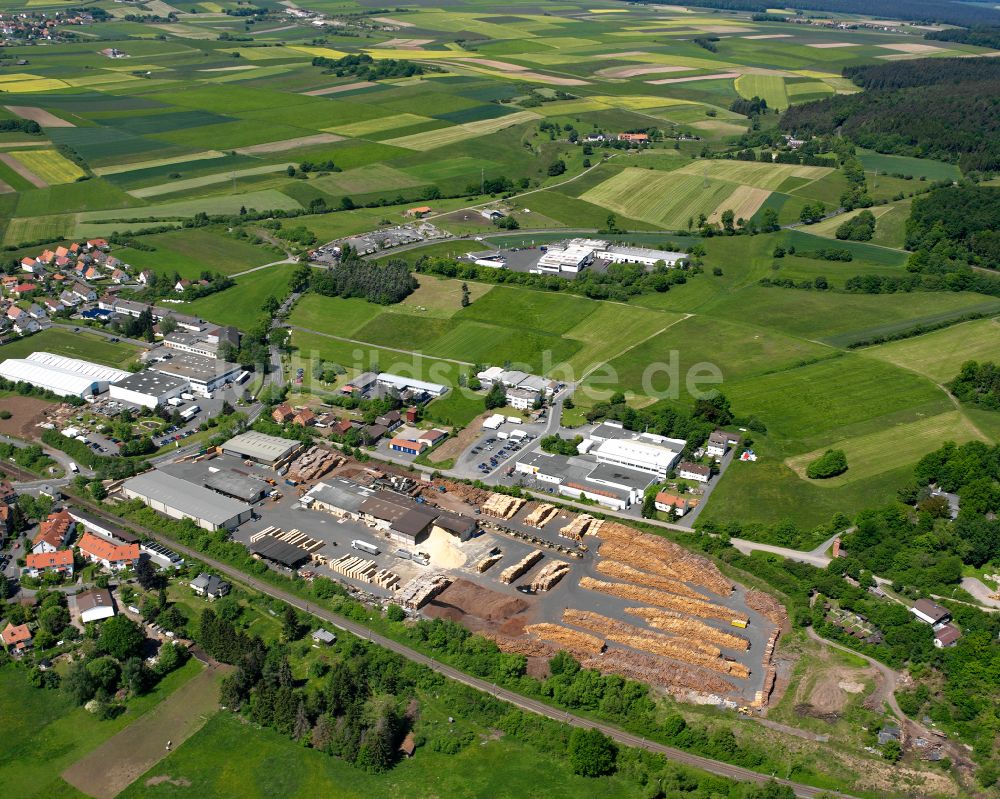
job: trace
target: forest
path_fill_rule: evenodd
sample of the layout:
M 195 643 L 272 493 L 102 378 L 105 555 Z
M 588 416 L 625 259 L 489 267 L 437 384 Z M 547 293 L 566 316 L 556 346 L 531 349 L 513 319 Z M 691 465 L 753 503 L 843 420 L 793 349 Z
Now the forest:
M 996 49 L 1000 49 L 1000 26 L 976 26 L 970 29 L 960 28 L 952 28 L 936 31 L 927 32 L 924 38 L 929 40 L 953 42 L 963 44 Z
M 948 386 L 953 395 L 963 402 L 978 405 L 991 410 L 1000 410 L 1000 369 L 994 362 L 983 362 L 969 361 L 964 363 L 958 375 Z
M 931 158 L 957 163 L 964 172 L 1000 169 L 1000 109 L 994 101 L 1000 80 L 1000 63 L 993 59 L 944 59 L 919 59 L 845 68 L 842 73 L 866 91 L 851 95 L 842 95 L 790 107 L 780 120 L 780 127 L 799 136 L 828 135 L 840 129 L 843 135 L 858 145 L 884 153 Z
M 352 54 L 339 59 L 331 59 L 324 57 L 315 57 L 312 62 L 313 66 L 325 67 L 324 72 L 341 77 L 350 76 L 369 81 L 375 81 L 380 79 L 402 77 L 410 77 L 414 75 L 422 75 L 428 67 L 407 60 L 387 59 L 376 60 L 366 54 Z
M 370 302 L 385 305 L 399 303 L 417 288 L 417 281 L 410 273 L 406 262 L 399 259 L 390 259 L 383 265 L 375 265 L 367 262 L 346 250 L 340 261 L 329 269 L 320 271 L 312 277 L 310 283 L 312 290 L 321 295 L 347 298 L 354 297 L 366 299 Z
M 906 228 L 906 248 L 913 250 L 931 250 L 944 251 L 951 258 L 994 268 L 1000 263 L 1000 225 L 1000 187 L 968 185 L 942 187 L 914 200 Z

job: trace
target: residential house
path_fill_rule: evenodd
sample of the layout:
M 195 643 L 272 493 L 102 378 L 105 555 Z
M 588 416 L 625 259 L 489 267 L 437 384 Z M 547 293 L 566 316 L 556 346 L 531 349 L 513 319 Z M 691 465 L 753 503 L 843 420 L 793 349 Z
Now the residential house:
M 87 249 L 95 250 L 93 249 L 101 250 L 106 250 L 110 248 L 107 241 L 98 237 L 97 239 L 88 240 L 86 244 Z
M 402 423 L 402 416 L 398 410 L 393 410 L 375 419 L 375 424 L 384 426 L 386 430 L 390 432 L 398 428 Z
M 38 289 L 38 285 L 34 283 L 19 283 L 12 288 L 11 291 L 14 295 L 20 298 Z
M 137 276 L 137 280 L 140 284 L 147 285 L 152 282 L 153 278 L 153 272 L 149 270 L 142 270 Z
M 274 408 L 271 415 L 273 420 L 279 424 L 285 424 L 292 420 L 295 414 L 294 410 L 289 403 L 285 402 L 280 404 Z
M 293 424 L 305 427 L 310 426 L 316 423 L 316 416 L 309 408 L 303 408 L 295 413 L 292 419 Z
M 97 300 L 97 294 L 93 288 L 86 284 L 77 282 L 73 285 L 72 292 L 82 301 L 91 302 Z
M 83 270 L 82 275 L 86 280 L 96 280 L 101 278 L 101 274 L 96 267 L 92 266 L 88 266 Z
M 961 632 L 954 624 L 946 623 L 938 627 L 935 632 L 934 639 L 934 645 L 938 648 L 949 648 L 955 645 L 961 637 Z
M 231 584 L 223 580 L 214 574 L 201 573 L 188 584 L 194 592 L 200 596 L 206 597 L 211 601 L 226 595 L 231 589 Z
M 74 598 L 81 623 L 87 624 L 113 617 L 115 613 L 113 598 L 107 589 L 95 588 L 77 594 Z
M 367 425 L 362 428 L 362 438 L 368 443 L 374 443 L 381 439 L 388 431 L 385 426 L 377 424 L 370 425 Z
M 111 277 L 112 281 L 118 284 L 123 284 L 129 282 L 130 279 L 127 273 L 120 269 L 115 269 L 112 273 Z
M 34 579 L 47 572 L 57 573 L 66 576 L 72 576 L 74 572 L 74 561 L 73 552 L 67 548 L 53 552 L 29 553 L 26 557 L 26 572 Z
M 47 519 L 41 522 L 38 531 L 32 541 L 32 552 L 36 554 L 55 552 L 67 546 L 74 528 L 74 521 L 65 509 L 51 514 Z
M 180 279 L 174 286 L 174 291 L 177 293 L 182 293 L 191 286 L 191 281 L 186 279 Z
M 336 642 L 336 635 L 329 631 L 323 628 L 319 628 L 312 633 L 311 636 L 312 640 L 317 644 L 323 644 L 327 646 L 331 645 Z
M 647 133 L 621 133 L 617 136 L 619 141 L 628 142 L 638 142 L 642 143 L 650 141 Z
M 7 649 L 22 652 L 31 646 L 33 637 L 27 624 L 15 625 L 9 623 L 0 635 L 0 640 Z
M 56 256 L 54 252 L 49 250 L 45 250 L 36 259 L 38 263 L 46 265 L 51 264 L 54 260 Z
M 43 303 L 48 313 L 53 314 L 64 310 L 65 306 L 57 300 L 52 298 L 44 298 Z
M 75 270 L 79 268 L 75 266 L 74 267 L 72 259 L 65 256 L 58 256 L 53 260 L 53 265 L 58 269 L 64 269 L 71 268 Z
M 22 271 L 33 275 L 37 275 L 44 272 L 44 266 L 35 259 L 28 257 L 24 257 L 20 263 Z
M 111 570 L 118 570 L 133 566 L 137 563 L 140 555 L 138 544 L 119 544 L 95 535 L 87 531 L 77 544 L 82 555 L 92 562 L 98 563 Z
M 910 609 L 911 613 L 919 620 L 936 627 L 947 622 L 952 618 L 949 610 L 927 599 L 918 599 Z
M 36 303 L 32 303 L 27 310 L 27 313 L 33 318 L 39 321 L 46 319 L 47 317 L 46 309 Z
M 56 258 L 64 258 L 68 256 L 70 252 L 68 248 L 60 245 L 56 248 L 55 253 Z
M 711 471 L 710 467 L 689 462 L 681 462 L 678 466 L 678 474 L 681 479 L 692 480 L 703 483 L 709 482 L 711 475 Z
M 75 293 L 67 290 L 62 291 L 59 298 L 63 305 L 69 308 L 73 308 L 80 304 L 81 300 Z
M 654 503 L 656 510 L 666 513 L 671 513 L 679 517 L 684 515 L 690 507 L 686 498 L 679 495 L 667 492 L 660 492 L 656 494 Z
M 40 331 L 40 326 L 37 320 L 29 316 L 25 312 L 17 317 L 13 322 L 13 329 L 19 334 L 24 335 Z
M 354 423 L 346 419 L 338 422 L 332 427 L 332 434 L 338 436 L 345 436 L 349 431 L 355 427 Z

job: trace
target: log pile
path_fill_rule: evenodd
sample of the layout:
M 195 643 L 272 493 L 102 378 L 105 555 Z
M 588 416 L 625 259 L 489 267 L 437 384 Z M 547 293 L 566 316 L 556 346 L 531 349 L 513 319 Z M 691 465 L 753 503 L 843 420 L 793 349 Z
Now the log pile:
M 501 552 L 493 555 L 488 555 L 477 562 L 474 567 L 477 573 L 482 574 L 502 559 L 503 555 Z
M 747 607 L 760 613 L 781 628 L 788 621 L 787 610 L 771 595 L 755 589 L 747 589 L 745 599 Z
M 597 563 L 596 570 L 605 575 L 643 586 L 661 589 L 682 596 L 694 599 L 708 600 L 706 596 L 695 591 L 679 580 L 664 576 L 642 571 L 620 561 L 603 559 Z
M 560 561 L 551 561 L 543 567 L 532 581 L 530 586 L 532 590 L 537 592 L 548 591 L 570 572 L 571 568 L 567 563 Z
M 452 494 L 468 504 L 475 506 L 481 506 L 487 502 L 492 495 L 489 491 L 462 483 L 453 482 L 448 480 L 436 480 L 425 491 L 429 497 L 436 493 L 440 493 L 440 489 L 444 488 L 447 493 Z
M 342 465 L 346 462 L 344 457 L 324 447 L 312 446 L 292 463 L 287 476 L 298 483 L 305 483 L 317 479 L 332 470 Z
M 602 592 L 625 599 L 642 602 L 676 611 L 684 614 L 699 616 L 705 618 L 716 618 L 730 623 L 734 621 L 748 621 L 747 616 L 731 609 L 705 601 L 690 599 L 658 590 L 622 583 L 609 583 L 584 576 L 580 582 L 581 587 Z
M 585 534 L 596 534 L 596 530 L 604 523 L 587 514 L 582 514 L 572 519 L 570 523 L 559 530 L 559 535 L 579 542 Z
M 478 631 L 477 634 L 495 643 L 501 651 L 510 653 L 523 655 L 527 657 L 540 657 L 548 660 L 557 655 L 561 648 L 544 641 L 523 636 L 512 636 L 488 630 Z
M 491 494 L 481 508 L 483 514 L 489 516 L 506 520 L 512 518 L 528 501 L 524 499 L 500 494 Z
M 542 503 L 532 510 L 524 519 L 524 524 L 531 527 L 540 528 L 550 521 L 558 512 L 556 506 L 546 503 Z
M 687 691 L 724 695 L 737 692 L 736 686 L 718 674 L 687 666 L 657 656 L 612 649 L 597 657 L 593 657 L 580 661 L 583 667 L 597 670 L 606 674 L 614 674 L 644 683 L 660 685 L 676 693 Z
M 598 633 L 607 639 L 627 646 L 631 649 L 658 655 L 742 679 L 749 676 L 749 669 L 741 663 L 724 659 L 719 649 L 710 644 L 687 638 L 677 638 L 653 632 L 591 612 L 572 609 L 567 609 L 562 616 L 564 621 Z
M 644 619 L 651 626 L 661 630 L 688 638 L 701 639 L 718 646 L 743 651 L 750 649 L 750 642 L 743 637 L 719 630 L 703 622 L 683 616 L 677 612 L 647 607 L 629 607 L 625 611 Z
M 642 533 L 616 522 L 604 522 L 597 531 L 597 535 L 606 543 L 620 545 L 608 548 L 617 551 L 624 549 L 632 553 L 631 557 L 622 557 L 611 555 L 632 565 L 661 573 L 665 572 L 650 567 L 650 562 L 657 562 L 660 566 L 669 568 L 670 572 L 666 575 L 702 586 L 719 595 L 728 596 L 734 588 L 732 582 L 727 579 L 709 559 L 697 555 L 665 539 Z
M 533 550 L 520 561 L 504 570 L 501 574 L 499 580 L 504 583 L 509 584 L 523 575 L 543 557 L 543 553 L 539 550 Z
M 555 644 L 574 655 L 592 655 L 599 654 L 605 650 L 606 646 L 605 641 L 598 637 L 576 630 L 556 624 L 548 623 L 538 623 L 525 627 L 525 631 Z
M 399 596 L 400 602 L 406 609 L 417 610 L 450 585 L 453 580 L 441 574 L 422 575 L 412 580 L 401 589 Z
M 374 561 L 368 560 L 354 555 L 346 554 L 328 564 L 332 570 L 347 577 L 391 590 L 398 586 L 400 579 L 395 573 L 385 569 L 379 569 Z

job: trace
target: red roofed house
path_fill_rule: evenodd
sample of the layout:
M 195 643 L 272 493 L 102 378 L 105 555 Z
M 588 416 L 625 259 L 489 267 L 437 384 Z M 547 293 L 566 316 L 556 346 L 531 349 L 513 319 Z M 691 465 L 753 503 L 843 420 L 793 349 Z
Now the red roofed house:
M 46 572 L 55 572 L 67 576 L 72 576 L 74 572 L 74 558 L 71 550 L 66 549 L 53 552 L 47 552 L 39 554 L 31 553 L 26 556 L 26 568 L 29 575 L 35 578 Z
M 26 623 L 16 626 L 9 623 L 0 635 L 0 639 L 8 649 L 12 648 L 18 651 L 22 651 L 30 646 L 33 637 Z
M 333 435 L 343 436 L 353 428 L 354 424 L 350 421 L 345 419 L 338 422 L 333 426 L 332 431 Z
M 69 253 L 69 249 L 63 246 L 58 246 L 55 251 L 56 258 L 61 258 L 66 257 Z
M 87 247 L 93 249 L 106 249 L 108 245 L 107 241 L 99 238 L 100 239 L 93 239 L 87 241 Z
M 108 569 L 117 570 L 133 566 L 137 563 L 140 555 L 139 544 L 117 544 L 87 531 L 77 544 L 82 555 L 92 562 L 99 563 Z
M 656 510 L 666 513 L 673 513 L 677 516 L 682 516 L 688 511 L 688 501 L 683 497 L 666 492 L 659 492 L 655 497 L 655 506 Z
M 36 260 L 30 257 L 26 257 L 21 260 L 21 267 L 23 271 L 33 274 L 38 270 L 38 264 Z
M 650 139 L 648 135 L 644 133 L 621 133 L 617 136 L 619 141 L 639 142 L 646 142 Z
M 22 283 L 14 286 L 12 292 L 19 297 L 34 291 L 38 288 L 36 284 L 30 283 Z
M 48 518 L 39 525 L 39 530 L 32 542 L 32 552 L 37 554 L 54 552 L 66 546 L 73 528 L 74 522 L 67 511 L 63 510 L 58 512 L 50 514 Z
M 55 257 L 55 253 L 49 250 L 45 250 L 42 254 L 38 256 L 36 260 L 40 263 L 45 264 L 50 264 Z
M 291 421 L 296 425 L 303 426 L 303 427 L 315 424 L 316 418 L 315 414 L 307 407 L 296 412 Z
M 289 422 L 295 416 L 295 412 L 289 403 L 282 403 L 273 409 L 272 414 L 271 414 L 274 421 L 279 424 L 283 424 Z
M 432 210 L 430 206 L 420 206 L 405 210 L 405 216 L 417 218 L 423 218 L 429 214 Z

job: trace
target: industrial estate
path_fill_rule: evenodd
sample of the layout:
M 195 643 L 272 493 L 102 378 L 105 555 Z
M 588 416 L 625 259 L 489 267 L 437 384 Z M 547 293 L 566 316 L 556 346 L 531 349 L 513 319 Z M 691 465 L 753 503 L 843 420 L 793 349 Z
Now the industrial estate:
M 1000 797 L 1000 270 L 999 10 L 956 0 L 811 0 L 791 10 L 748 1 L 515 3 L 219 2 L 0 0 L 0 716 L 6 723 L 0 781 L 9 797 L 486 796 L 738 799 Z

